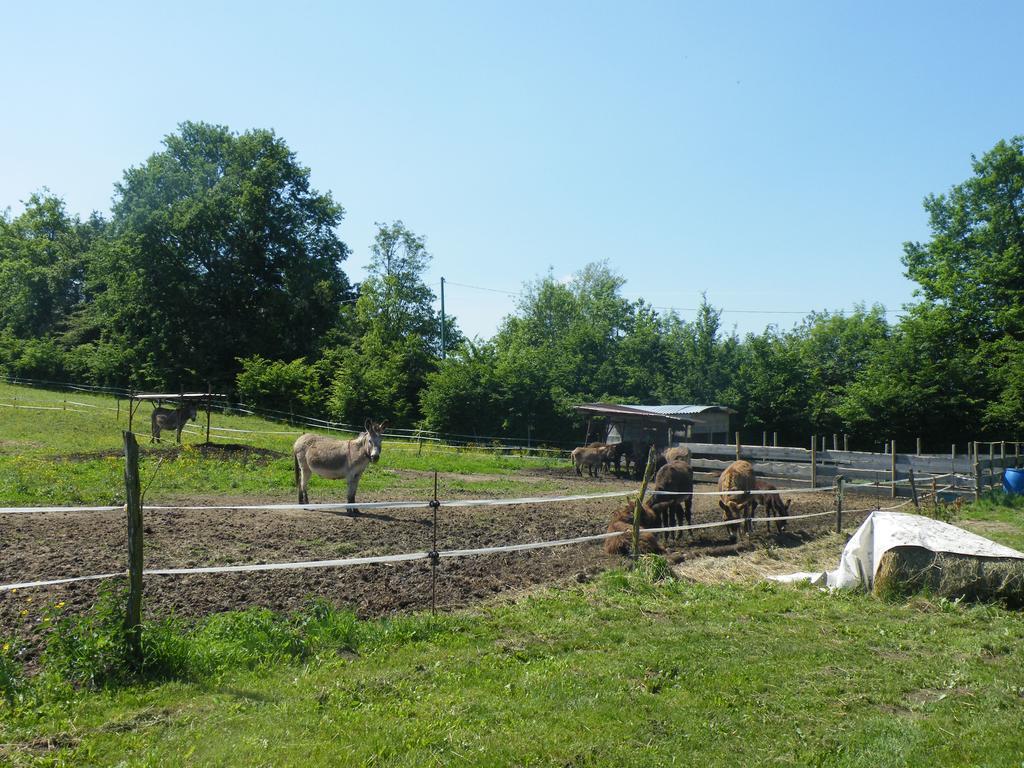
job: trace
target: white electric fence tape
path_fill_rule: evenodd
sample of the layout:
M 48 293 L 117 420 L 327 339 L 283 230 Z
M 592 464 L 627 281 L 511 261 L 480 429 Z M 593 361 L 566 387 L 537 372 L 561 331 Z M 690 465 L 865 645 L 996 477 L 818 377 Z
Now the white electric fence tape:
M 278 570 L 289 570 L 389 563 L 427 559 L 432 556 L 428 551 L 401 554 L 348 558 L 332 560 L 304 561 L 284 563 L 217 566 L 189 568 L 150 569 L 142 571 L 145 576 L 256 572 Z M 562 546 L 601 540 L 619 536 L 629 536 L 631 531 L 625 530 L 547 541 L 459 550 L 445 550 L 437 552 L 438 558 L 451 558 L 523 551 Z M 640 529 L 645 533 L 654 533 L 705 529 L 738 525 L 748 522 L 752 525 L 757 523 L 783 520 L 787 521 L 834 515 L 833 511 L 775 518 L 755 517 L 652 529 L 646 528 Z M 126 572 L 114 573 L 0 585 L 0 592 L 34 587 L 51 586 L 90 580 L 97 580 L 125 576 Z M 850 510 L 847 514 L 873 510 Z M 884 509 L 893 509 L 906 505 L 902 504 Z

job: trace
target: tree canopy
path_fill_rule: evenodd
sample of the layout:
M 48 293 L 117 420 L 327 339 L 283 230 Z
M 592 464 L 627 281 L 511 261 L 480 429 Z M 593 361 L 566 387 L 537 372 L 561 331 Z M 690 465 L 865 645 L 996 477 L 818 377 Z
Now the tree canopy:
M 378 224 L 362 285 L 351 287 L 341 267 L 350 254 L 338 234 L 344 208 L 310 186 L 310 172 L 272 130 L 238 132 L 205 123 L 182 123 L 157 152 L 117 182 L 111 219 L 69 216 L 62 199 L 46 190 L 30 196 L 19 214 L 0 214 L 0 371 L 20 376 L 133 386 L 190 387 L 212 381 L 255 403 L 281 410 L 295 409 L 358 424 L 368 417 L 472 436 L 508 435 L 558 441 L 578 439 L 580 421 L 571 406 L 586 401 L 725 404 L 740 412 L 735 427 L 756 437 L 763 429 L 802 445 L 810 433 L 851 433 L 855 447 L 872 448 L 882 439 L 922 437 L 933 449 L 980 437 L 1019 439 L 1024 417 L 1024 136 L 1000 142 L 973 163 L 970 179 L 924 199 L 932 236 L 925 242 L 905 242 L 901 261 L 919 291 L 897 323 L 879 306 L 813 314 L 791 329 L 769 328 L 742 338 L 723 327 L 722 312 L 705 299 L 690 320 L 624 296 L 625 279 L 606 262 L 589 263 L 566 281 L 549 274 L 525 283 L 519 303 L 490 339 L 466 340 L 447 317 L 447 359 L 442 359 L 440 319 L 427 277 L 432 261 L 425 239 L 398 220 Z
M 144 383 L 173 385 L 183 380 L 231 379 L 238 368 L 236 358 L 254 355 L 277 358 L 315 353 L 324 333 L 337 321 L 339 303 L 351 294 L 341 266 L 349 251 L 336 232 L 344 211 L 330 196 L 310 188 L 309 171 L 271 130 L 254 130 L 238 135 L 223 127 L 200 123 L 182 123 L 179 132 L 166 137 L 164 150 L 151 156 L 143 165 L 129 169 L 116 187 L 110 238 L 93 261 L 92 280 L 102 285 L 93 319 L 98 344 L 117 347 L 126 355 L 134 377 Z

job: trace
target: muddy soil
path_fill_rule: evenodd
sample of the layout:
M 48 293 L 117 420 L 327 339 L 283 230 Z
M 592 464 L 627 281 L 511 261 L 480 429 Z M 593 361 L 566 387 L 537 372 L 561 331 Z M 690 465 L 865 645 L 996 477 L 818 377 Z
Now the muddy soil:
M 365 512 L 359 515 L 309 510 L 150 510 L 145 513 L 145 560 L 147 568 L 182 568 L 212 565 L 291 562 L 428 551 L 434 546 L 430 508 Z M 431 607 L 431 570 L 426 560 L 386 564 L 231 574 L 146 576 L 143 605 L 147 616 L 199 617 L 222 611 L 258 606 L 279 610 L 297 609 L 312 595 L 352 609 L 366 617 Z M 127 552 L 124 512 L 0 515 L 0 584 L 124 571 Z M 436 596 L 438 609 L 449 610 L 499 595 L 519 592 L 539 585 L 586 579 L 603 570 L 625 564 L 622 558 L 605 554 L 601 541 L 522 552 L 442 559 L 437 571 Z M 437 549 L 460 549 L 560 539 L 603 532 L 613 510 L 624 503 L 621 498 L 469 508 L 440 508 L 437 531 Z M 676 562 L 692 556 L 727 556 L 768 547 L 796 547 L 833 529 L 833 516 L 791 522 L 785 534 L 766 533 L 762 526 L 733 546 L 723 528 L 706 529 L 668 545 L 668 558 Z M 76 583 L 0 593 L 0 636 L 17 636 L 37 645 L 43 604 L 65 601 L 64 611 L 80 612 L 94 603 L 99 582 Z M 792 515 L 832 509 L 832 494 L 794 495 Z M 233 504 L 263 503 L 269 499 L 196 497 L 191 499 L 151 499 L 148 503 Z M 715 496 L 695 498 L 693 523 L 721 520 Z M 344 487 L 322 491 L 313 501 L 343 501 Z M 635 484 L 609 479 L 600 490 L 635 490 Z M 400 487 L 361 500 L 404 498 Z M 581 492 L 578 481 L 566 469 L 564 487 L 568 492 Z M 848 532 L 864 518 L 856 514 L 844 520 Z

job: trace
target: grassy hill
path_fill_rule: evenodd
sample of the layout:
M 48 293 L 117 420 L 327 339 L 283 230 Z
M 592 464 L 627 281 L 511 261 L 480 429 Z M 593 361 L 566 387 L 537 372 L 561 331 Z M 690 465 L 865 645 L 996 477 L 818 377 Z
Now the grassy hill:
M 68 394 L 0 383 L 0 505 L 109 505 L 123 502 L 123 430 L 127 429 L 127 403 L 109 396 L 81 393 Z M 315 431 L 244 414 L 213 413 L 211 439 L 221 449 L 209 451 L 200 448 L 205 439 L 205 413 L 183 434 L 183 447 L 175 447 L 172 436 L 159 445 L 149 443 L 149 404 L 141 404 L 132 425 L 143 450 L 140 469 L 150 502 L 200 495 L 227 494 L 273 500 L 292 500 L 294 481 L 290 446 L 302 431 Z M 513 456 L 416 443 L 385 436 L 381 462 L 366 472 L 359 488 L 365 496 L 387 491 L 391 497 L 418 498 L 432 490 L 431 471 L 464 475 L 449 481 L 448 491 L 486 494 L 528 492 L 533 494 L 559 490 L 564 484 L 553 478 L 550 483 L 516 483 L 516 474 L 526 469 L 568 468 L 568 460 Z M 344 484 L 313 479 L 311 501 L 344 498 Z M 355 435 L 331 433 L 344 440 Z

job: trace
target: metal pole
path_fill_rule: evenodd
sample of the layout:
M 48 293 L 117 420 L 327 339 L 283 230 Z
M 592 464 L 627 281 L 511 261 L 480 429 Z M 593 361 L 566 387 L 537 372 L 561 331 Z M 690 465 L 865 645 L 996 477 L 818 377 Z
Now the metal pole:
M 916 487 L 913 468 L 908 471 L 909 480 L 913 502 L 915 507 L 915 510 L 920 511 L 919 502 Z
M 439 563 L 439 555 L 437 549 L 437 516 L 440 503 L 437 497 L 438 483 L 436 469 L 434 472 L 434 489 L 433 498 L 429 505 L 433 513 L 432 538 L 432 546 L 429 555 L 431 566 L 431 607 L 432 615 L 436 615 L 436 579 L 437 567 Z
M 441 358 L 446 359 L 446 338 L 445 303 L 445 294 L 444 290 L 445 284 L 445 279 L 442 275 L 440 283 L 441 287 L 441 340 Z

